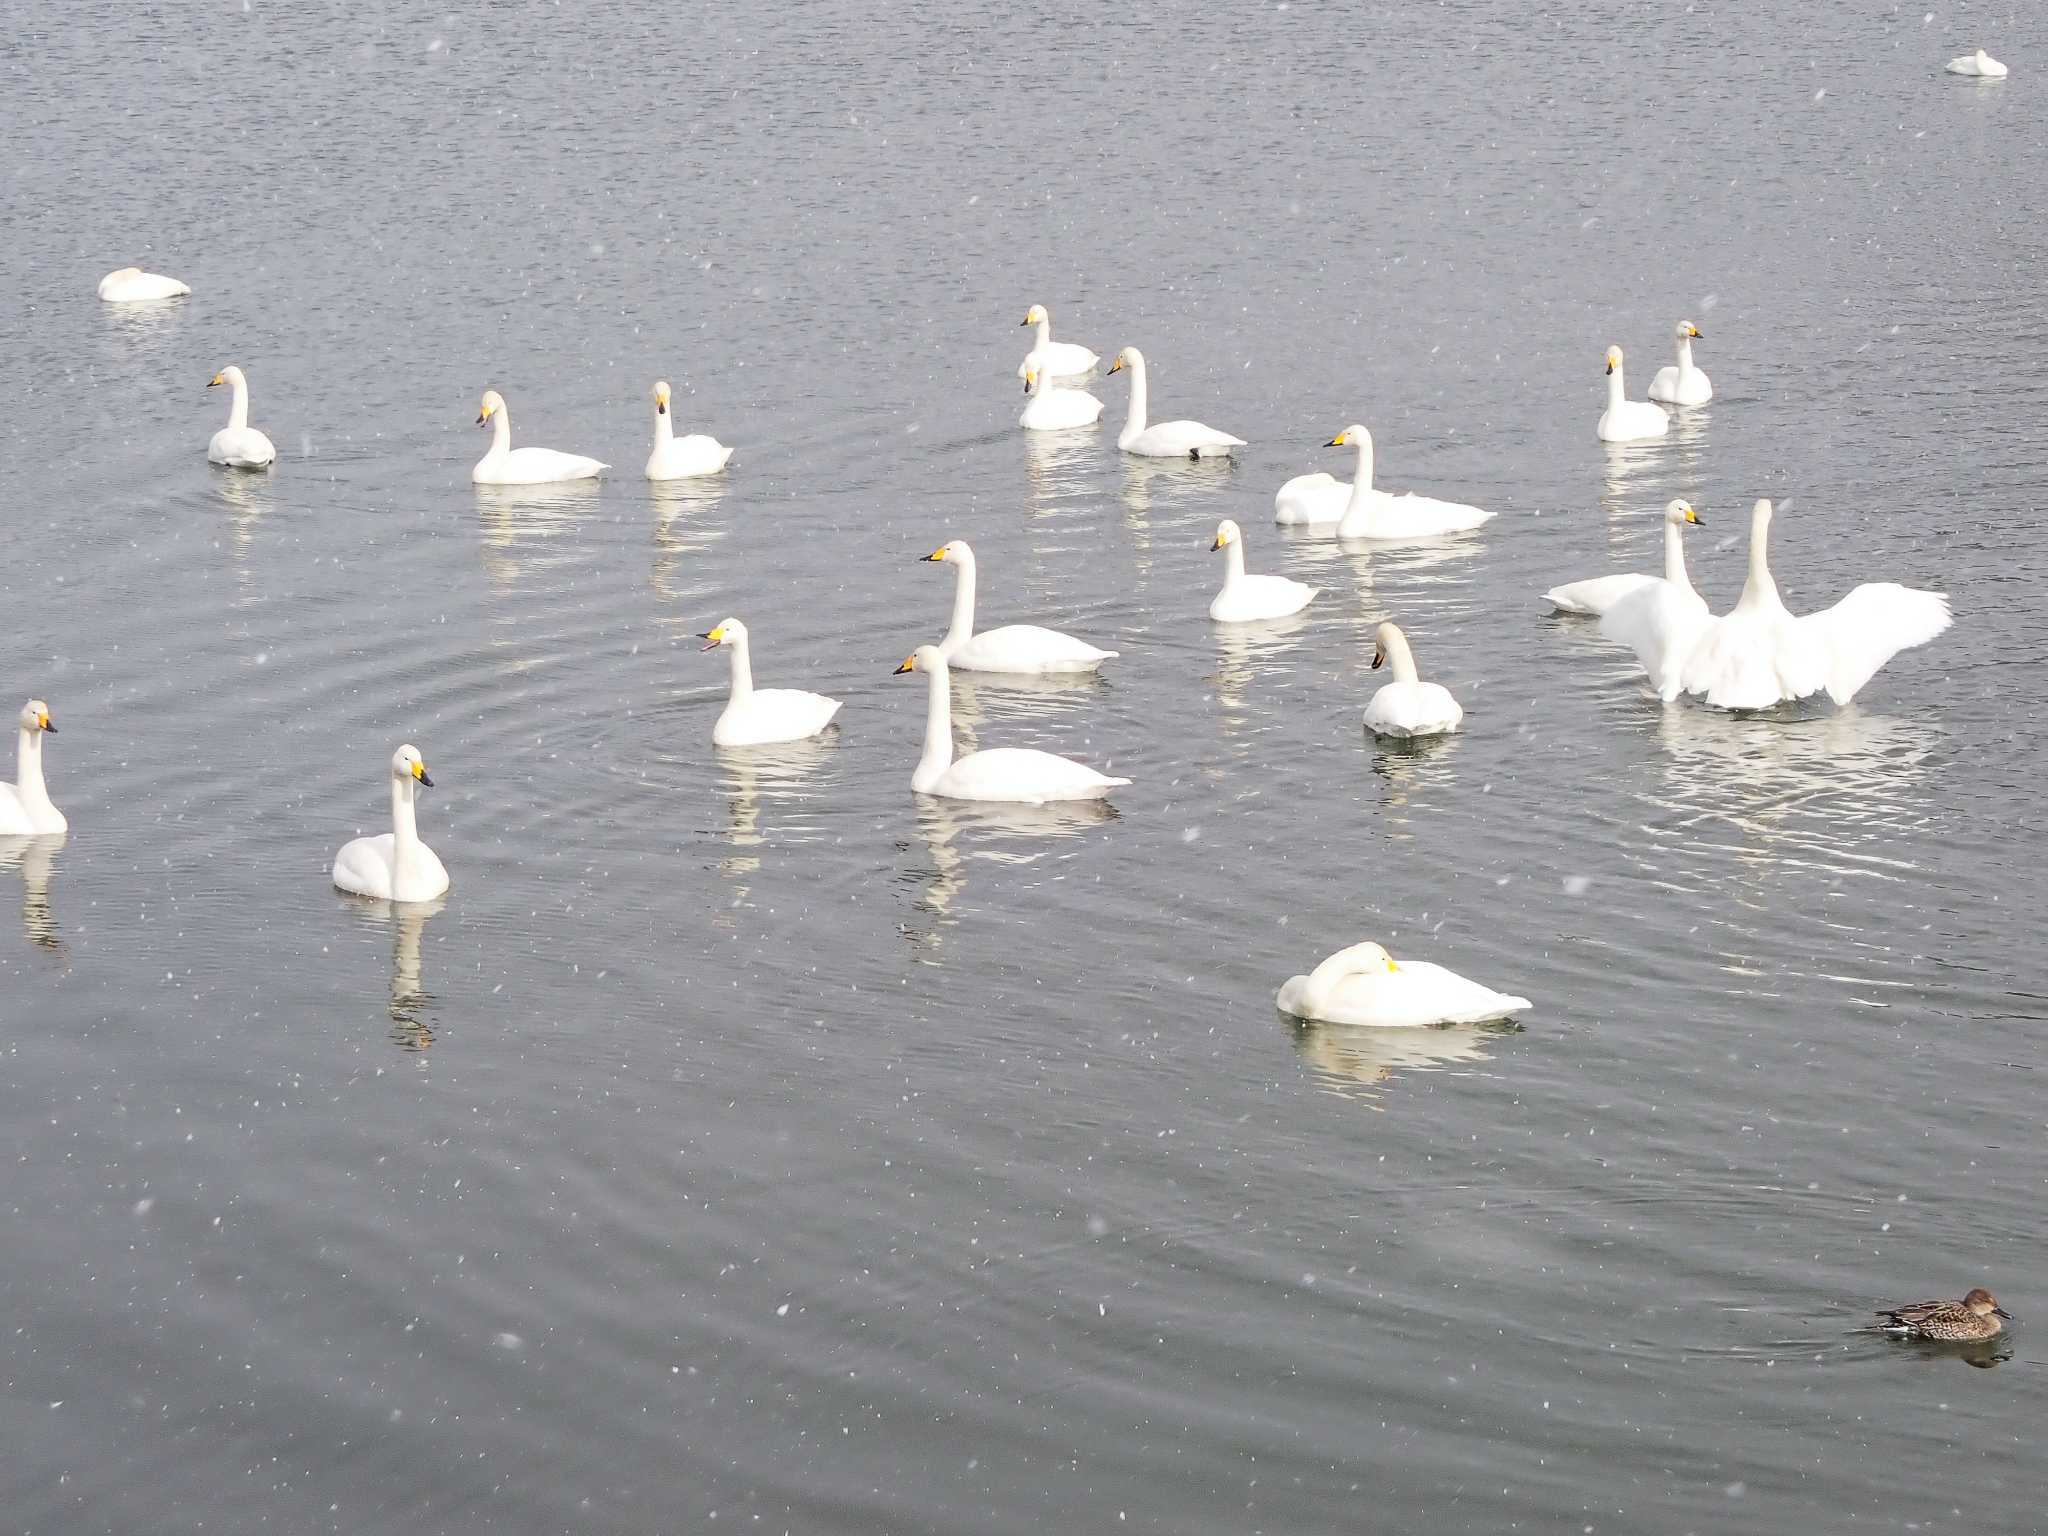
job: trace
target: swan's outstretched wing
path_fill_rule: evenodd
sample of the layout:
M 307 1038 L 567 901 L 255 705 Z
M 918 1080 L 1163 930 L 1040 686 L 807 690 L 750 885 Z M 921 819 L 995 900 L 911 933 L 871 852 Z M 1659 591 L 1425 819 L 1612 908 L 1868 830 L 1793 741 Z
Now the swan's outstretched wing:
M 1836 704 L 1845 704 L 1899 651 L 1929 642 L 1951 626 L 1952 616 L 1947 595 L 1888 583 L 1868 583 L 1855 588 L 1833 607 L 1796 619 L 1797 626 L 1823 650 L 1827 658 L 1827 690 Z
M 1679 695 L 1685 662 L 1711 621 L 1705 603 L 1694 593 L 1682 591 L 1664 578 L 1647 578 L 1643 585 L 1619 599 L 1600 617 L 1601 636 L 1634 652 L 1658 693 L 1668 701 Z

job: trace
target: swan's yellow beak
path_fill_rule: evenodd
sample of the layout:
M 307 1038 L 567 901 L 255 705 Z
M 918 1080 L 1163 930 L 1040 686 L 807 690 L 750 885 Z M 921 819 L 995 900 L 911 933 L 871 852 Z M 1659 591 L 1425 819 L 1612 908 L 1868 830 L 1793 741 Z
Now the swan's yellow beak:
M 906 658 L 894 671 L 894 675 L 899 675 L 915 671 L 914 660 L 914 655 Z
M 493 408 L 487 401 L 481 407 L 475 423 L 480 426 L 486 424 L 493 413 Z
M 1620 360 L 1617 350 L 1610 348 L 1605 355 L 1605 372 L 1611 376 Z
M 425 787 L 434 787 L 433 781 L 427 772 L 426 767 L 423 760 L 414 760 L 411 765 L 412 777 Z
M 1386 960 L 1386 968 L 1389 973 L 1397 973 L 1398 967 L 1390 956 Z
M 1688 324 L 1687 331 L 1687 335 L 1689 339 L 1703 339 L 1702 333 L 1694 326 Z
M 1037 378 L 1036 372 L 1027 370 L 1024 379 L 1024 394 L 1030 394 Z
M 53 724 L 47 711 L 40 711 L 38 717 L 38 728 L 45 732 L 56 733 L 56 728 Z
M 1684 521 L 1690 524 L 1704 527 L 1703 521 L 1689 505 L 1686 510 Z
M 1345 445 L 1347 440 L 1347 434 L 1339 431 L 1325 446 L 1333 447 L 1340 447 Z
M 920 562 L 943 562 L 945 558 L 945 548 L 941 547 L 930 554 L 920 558 Z
M 1372 669 L 1377 670 L 1384 664 L 1385 656 L 1384 649 L 1376 646 L 1371 665 Z
M 1106 374 L 1113 374 L 1123 369 L 1123 363 L 1121 355 L 1113 360 Z
M 670 402 L 670 393 L 666 390 L 656 391 L 655 400 L 657 413 L 666 413 Z
M 1220 529 L 1215 536 L 1210 547 L 1211 553 L 1220 550 L 1226 546 L 1229 541 L 1227 535 Z
M 701 649 L 706 651 L 720 647 L 724 640 L 724 633 L 723 626 L 719 626 L 708 632 L 701 633 L 700 637 L 707 642 Z
M 209 381 L 208 388 L 219 386 L 223 384 L 224 380 L 223 374 L 217 372 Z
M 1032 313 L 1029 312 L 1019 324 L 1028 327 L 1034 323 Z

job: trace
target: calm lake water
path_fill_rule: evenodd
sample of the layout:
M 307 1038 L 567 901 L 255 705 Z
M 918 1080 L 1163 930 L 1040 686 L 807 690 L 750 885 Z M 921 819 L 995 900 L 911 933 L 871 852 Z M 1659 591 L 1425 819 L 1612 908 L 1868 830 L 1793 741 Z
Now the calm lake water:
M 1747 7 L 953 8 L 258 4 L 23 15 L 0 51 L 8 114 L 0 694 L 52 704 L 47 770 L 69 839 L 0 849 L 0 1195 L 0 1526 L 27 1532 L 2039 1531 L 2043 1523 L 2044 1113 L 2044 388 L 2041 199 L 2048 14 L 2023 6 L 1756 17 Z M 1739 590 L 1750 499 L 1778 498 L 1772 564 L 1797 610 L 1876 578 L 1949 591 L 1957 627 L 1889 665 L 1853 705 L 1758 721 L 1660 705 L 1590 627 L 1543 616 L 1543 587 L 1656 562 L 1664 501 L 1700 507 L 1693 573 L 1718 609 Z M 948 536 L 975 543 L 987 621 L 1045 621 L 1122 652 L 1094 682 L 955 685 L 963 737 L 1062 750 L 1136 781 L 1107 815 L 948 807 L 912 797 L 925 685 L 890 669 L 944 626 L 951 572 L 914 562 Z M 1251 440 L 1235 465 L 1123 460 L 1121 377 L 1100 430 L 1027 442 L 1015 373 L 1033 300 L 1067 339 L 1147 350 L 1156 416 L 1193 415 Z M 1281 980 L 1365 936 L 1537 1000 L 1515 1031 L 1299 1031 L 1272 1006 Z M 1381 479 L 1497 510 L 1482 533 L 1429 549 L 1344 549 L 1272 527 L 1271 495 L 1353 419 L 1375 430 Z M 455 884 L 432 910 L 365 907 L 329 888 L 338 843 L 385 824 L 385 763 L 416 741 L 439 782 L 420 815 Z M 727 666 L 692 637 L 730 613 L 752 627 L 757 678 L 842 696 L 837 732 L 783 753 L 714 752 Z M 1391 615 L 1468 712 L 1455 740 L 1388 751 L 1361 734 L 1374 622 Z M 1688 316 L 1717 397 L 1648 449 L 1600 446 L 1601 352 L 1618 341 L 1639 397 Z M 1987 1284 L 2022 1321 L 1987 1369 L 1852 1333 L 1869 1307 Z M 507 395 L 516 437 L 614 463 L 603 486 L 537 494 L 472 490 L 483 389 Z M 1251 564 L 1324 586 L 1299 621 L 1247 637 L 1207 622 L 1220 517 L 1245 525 Z M 654 378 L 674 381 L 680 421 L 738 446 L 723 479 L 656 492 L 642 482 Z M 224 363 L 244 365 L 277 468 L 239 477 L 206 464 Z M 189 301 L 123 312 L 93 298 L 101 274 L 131 261 L 190 281 Z M 1998 85 L 1944 78 L 1940 63 L 1981 43 L 2014 68 Z

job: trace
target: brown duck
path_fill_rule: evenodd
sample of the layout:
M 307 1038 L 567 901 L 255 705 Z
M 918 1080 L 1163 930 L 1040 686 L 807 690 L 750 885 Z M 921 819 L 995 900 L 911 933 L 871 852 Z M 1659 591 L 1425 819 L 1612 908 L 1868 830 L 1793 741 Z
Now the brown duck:
M 1991 1338 L 2002 1332 L 2001 1319 L 2010 1320 L 2010 1314 L 1997 1305 L 1990 1291 L 1980 1287 L 1970 1290 L 1961 1300 L 1922 1301 L 1880 1311 L 1872 1329 L 1907 1338 L 1941 1341 L 1976 1341 Z

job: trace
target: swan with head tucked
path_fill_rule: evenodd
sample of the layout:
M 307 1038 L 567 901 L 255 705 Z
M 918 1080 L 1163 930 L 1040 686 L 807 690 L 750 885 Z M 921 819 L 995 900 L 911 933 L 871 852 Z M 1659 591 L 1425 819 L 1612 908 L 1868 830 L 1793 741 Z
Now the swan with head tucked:
M 2009 72 L 2007 66 L 1993 58 L 1981 48 L 1972 53 L 1951 59 L 1945 67 L 1946 73 L 1985 78 L 2005 78 Z
M 1648 391 L 1649 400 L 1694 407 L 1709 402 L 1712 397 L 1712 385 L 1706 373 L 1694 365 L 1692 357 L 1692 341 L 1704 338 L 1692 322 L 1683 320 L 1675 326 L 1676 363 L 1659 369 L 1654 376 Z
M 806 690 L 753 688 L 747 627 L 730 616 L 712 630 L 701 634 L 704 652 L 723 647 L 731 650 L 731 690 L 728 704 L 715 723 L 712 735 L 714 745 L 730 747 L 759 745 L 800 740 L 824 730 L 841 707 L 841 701 Z
M 674 421 L 671 411 L 671 388 L 666 380 L 656 382 L 653 388 L 654 415 L 654 442 L 644 475 L 650 482 L 711 475 L 723 469 L 734 451 L 709 435 L 694 433 L 679 438 L 674 435 Z
M 1357 422 L 1336 434 L 1325 447 L 1354 446 L 1357 458 L 1353 481 L 1348 485 L 1323 472 L 1294 477 L 1282 486 L 1275 499 L 1275 523 L 1334 532 L 1339 539 L 1398 542 L 1432 538 L 1477 528 L 1494 515 L 1474 506 L 1408 493 L 1392 494 L 1374 487 L 1374 445 L 1370 432 Z
M 1650 575 L 1627 573 L 1586 579 L 1560 585 L 1545 592 L 1542 597 L 1560 614 L 1597 617 L 1607 612 L 1622 598 L 1661 579 Z M 1692 590 L 1685 570 L 1681 532 L 1686 524 L 1702 525 L 1690 504 L 1681 498 L 1669 502 L 1664 512 L 1665 534 L 1664 540 L 1665 568 L 1662 579 Z
M 29 836 L 66 832 L 68 821 L 52 802 L 46 788 L 42 766 L 42 740 L 45 735 L 57 733 L 45 701 L 33 698 L 23 707 L 18 718 L 17 777 L 12 785 L 0 780 L 0 835 Z
M 508 409 L 502 395 L 493 389 L 483 394 L 476 425 L 494 427 L 493 445 L 472 469 L 472 482 L 479 485 L 528 485 L 567 482 L 597 477 L 610 466 L 593 458 L 536 447 L 512 448 Z
M 1364 726 L 1376 735 L 1411 738 L 1455 732 L 1462 720 L 1462 708 L 1443 685 L 1419 681 L 1413 656 L 1404 633 L 1392 622 L 1381 622 L 1375 630 L 1376 647 L 1371 667 L 1389 666 L 1394 679 L 1377 690 L 1364 713 Z
M 1048 310 L 1042 305 L 1032 304 L 1021 325 L 1036 328 L 1034 343 L 1019 366 L 1017 375 L 1029 382 L 1027 375 L 1034 372 L 1051 378 L 1071 377 L 1090 373 L 1099 360 L 1099 354 L 1080 344 L 1055 342 L 1050 339 L 1050 318 Z
M 923 672 L 928 676 L 928 709 L 924 750 L 912 778 L 913 792 L 954 799 L 1039 804 L 1050 802 L 1099 799 L 1132 781 L 1104 775 L 1073 760 L 1035 749 L 1002 748 L 981 750 L 955 760 L 951 730 L 949 668 L 938 646 L 921 646 L 896 669 L 896 673 Z
M 1085 389 L 1074 387 L 1063 388 L 1051 386 L 1051 375 L 1028 367 L 1024 375 L 1026 392 L 1030 397 L 1019 419 L 1019 425 L 1026 430 L 1061 430 L 1089 426 L 1096 423 L 1104 410 L 1104 403 Z
M 967 671 L 1031 674 L 1083 673 L 1097 670 L 1105 660 L 1117 657 L 1119 652 L 1099 649 L 1067 634 L 1032 625 L 1009 625 L 975 634 L 974 628 L 977 576 L 975 554 L 965 540 L 951 540 L 920 560 L 924 563 L 949 563 L 956 567 L 956 590 L 951 622 L 938 647 L 950 666 Z
M 274 446 L 265 434 L 248 426 L 249 398 L 245 375 L 239 367 L 231 365 L 222 369 L 211 378 L 207 387 L 228 386 L 232 395 L 229 421 L 209 441 L 208 458 L 212 463 L 235 468 L 258 469 L 270 466 L 276 458 Z
M 1128 372 L 1130 388 L 1128 420 L 1118 439 L 1118 447 L 1125 452 L 1144 457 L 1189 458 L 1227 457 L 1233 447 L 1246 445 L 1244 440 L 1191 420 L 1179 420 L 1148 425 L 1148 399 L 1145 357 L 1136 347 L 1125 347 L 1111 363 L 1107 373 Z
M 1530 1000 L 1494 991 L 1433 963 L 1417 961 L 1396 962 L 1381 944 L 1366 942 L 1338 951 L 1319 964 L 1310 974 L 1291 977 L 1280 989 L 1275 1002 L 1282 1012 L 1303 1020 L 1344 1025 L 1397 1028 L 1476 1023 L 1507 1018 L 1532 1006 Z
M 1692 650 L 1713 619 L 1709 608 L 1690 583 L 1683 556 L 1683 528 L 1701 521 L 1685 501 L 1673 501 L 1665 515 L 1666 574 L 1663 578 L 1645 577 L 1607 578 L 1638 583 L 1600 610 L 1602 636 L 1635 652 L 1660 697 L 1669 703 L 1681 693 L 1684 668 Z M 1583 588 L 1597 585 L 1598 580 L 1574 585 Z
M 1952 617 L 1947 595 L 1888 583 L 1860 584 L 1834 606 L 1805 616 L 1795 616 L 1784 606 L 1767 563 L 1767 534 L 1773 508 L 1768 500 L 1758 500 L 1753 510 L 1748 576 L 1740 599 L 1730 612 L 1705 624 L 1680 669 L 1683 691 L 1704 696 L 1708 705 L 1728 709 L 1762 709 L 1825 691 L 1836 704 L 1846 704 L 1897 651 L 1927 643 L 1951 626 Z
M 337 854 L 332 871 L 333 884 L 344 892 L 378 899 L 402 902 L 430 901 L 447 892 L 451 881 L 438 856 L 418 837 L 414 807 L 420 787 L 434 787 L 418 748 L 404 743 L 390 759 L 392 832 L 350 840 Z
M 1226 574 L 1223 586 L 1210 605 L 1209 614 L 1214 622 L 1239 623 L 1278 619 L 1301 611 L 1320 590 L 1287 577 L 1246 573 L 1242 533 L 1234 519 L 1221 521 L 1210 549 L 1226 552 Z
M 1607 381 L 1607 405 L 1597 424 L 1597 435 L 1603 441 L 1614 443 L 1648 439 L 1663 436 L 1669 428 L 1669 415 L 1657 405 L 1629 400 L 1625 397 L 1623 365 L 1625 356 L 1620 346 L 1609 346 L 1605 355 Z
M 136 267 L 127 267 L 111 272 L 101 279 L 97 291 L 100 300 L 113 303 L 146 302 L 190 295 L 192 289 L 184 282 L 168 276 L 146 272 Z

